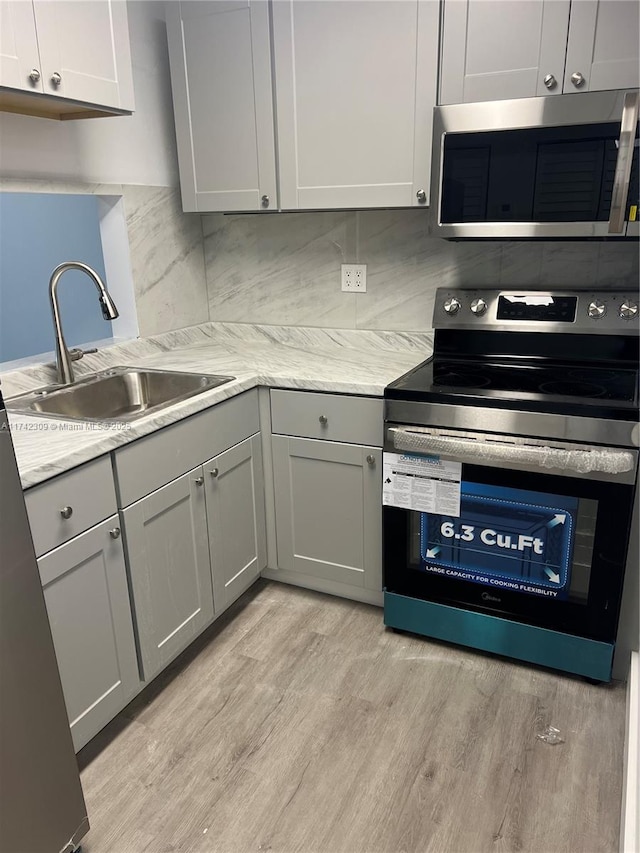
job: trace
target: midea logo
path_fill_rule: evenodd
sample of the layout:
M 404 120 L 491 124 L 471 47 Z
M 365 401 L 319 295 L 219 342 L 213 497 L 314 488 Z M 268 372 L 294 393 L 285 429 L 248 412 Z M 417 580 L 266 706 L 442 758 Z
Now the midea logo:
M 482 600 L 486 601 L 490 601 L 500 603 L 501 599 L 490 594 L 486 592 L 483 592 L 481 596 Z

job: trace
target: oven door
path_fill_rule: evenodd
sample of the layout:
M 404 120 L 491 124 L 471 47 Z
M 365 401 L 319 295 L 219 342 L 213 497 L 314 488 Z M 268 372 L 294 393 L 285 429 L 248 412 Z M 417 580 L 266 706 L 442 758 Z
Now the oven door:
M 611 643 L 615 641 L 628 543 L 638 451 L 458 431 L 389 425 L 386 432 L 383 481 L 384 583 L 387 592 L 475 611 L 580 637 Z

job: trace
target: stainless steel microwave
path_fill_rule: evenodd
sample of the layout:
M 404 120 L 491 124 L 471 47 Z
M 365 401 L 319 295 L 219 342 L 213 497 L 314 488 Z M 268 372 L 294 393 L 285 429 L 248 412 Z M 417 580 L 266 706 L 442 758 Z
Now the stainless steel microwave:
M 639 92 L 635 90 L 587 93 L 435 107 L 434 118 L 432 190 L 434 197 L 432 234 L 448 239 L 603 238 L 637 238 L 640 234 L 639 224 L 638 115 Z

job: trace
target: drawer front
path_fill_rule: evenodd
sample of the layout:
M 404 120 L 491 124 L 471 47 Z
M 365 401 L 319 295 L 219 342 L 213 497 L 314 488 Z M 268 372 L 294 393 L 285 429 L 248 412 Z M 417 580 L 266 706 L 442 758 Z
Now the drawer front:
M 110 456 L 105 456 L 95 461 L 71 471 L 26 491 L 25 498 L 36 555 L 40 556 L 93 526 L 116 512 L 117 505 Z
M 139 440 L 115 452 L 115 468 L 120 507 L 125 507 L 180 476 L 260 430 L 257 390 L 253 390 L 235 397 Z
M 272 390 L 271 397 L 272 433 L 374 446 L 383 446 L 383 399 L 374 398 L 280 390 Z

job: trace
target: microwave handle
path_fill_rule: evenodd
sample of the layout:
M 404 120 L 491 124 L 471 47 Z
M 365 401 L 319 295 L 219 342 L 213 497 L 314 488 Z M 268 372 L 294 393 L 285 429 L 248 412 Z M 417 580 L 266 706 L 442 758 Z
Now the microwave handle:
M 636 127 L 638 120 L 638 108 L 639 92 L 625 92 L 618 152 L 614 180 L 608 232 L 610 234 L 620 234 L 624 232 L 626 210 L 636 131 Z

